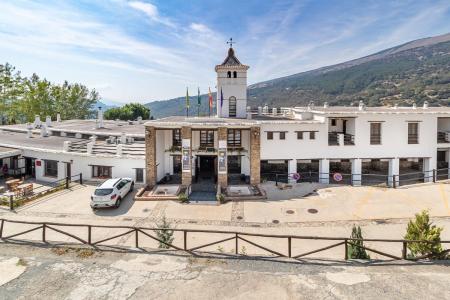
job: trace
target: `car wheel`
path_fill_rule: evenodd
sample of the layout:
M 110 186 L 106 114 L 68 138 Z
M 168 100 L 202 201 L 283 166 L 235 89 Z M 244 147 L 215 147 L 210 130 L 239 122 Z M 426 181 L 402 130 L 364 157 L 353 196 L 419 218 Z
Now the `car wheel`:
M 120 206 L 121 202 L 121 198 L 119 197 L 116 202 L 115 207 L 118 208 Z
M 134 187 L 134 183 L 132 183 L 130 188 L 130 192 L 133 191 Z

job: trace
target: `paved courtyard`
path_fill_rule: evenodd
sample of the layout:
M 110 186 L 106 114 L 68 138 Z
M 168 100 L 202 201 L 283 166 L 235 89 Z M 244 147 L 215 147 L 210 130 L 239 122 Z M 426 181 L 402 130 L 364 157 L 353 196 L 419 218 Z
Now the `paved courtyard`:
M 220 205 L 183 204 L 176 201 L 133 201 L 136 190 L 125 198 L 119 209 L 104 209 L 92 210 L 89 205 L 91 196 L 96 186 L 91 185 L 76 185 L 69 190 L 65 190 L 40 199 L 18 209 L 15 215 L 51 217 L 77 217 L 83 219 L 119 220 L 127 219 L 131 220 L 144 218 L 155 221 L 164 215 L 169 219 L 179 223 L 188 223 L 224 225 L 238 225 L 242 226 L 258 224 L 268 226 L 274 226 L 278 224 L 290 224 L 312 222 L 356 221 L 367 220 L 412 218 L 415 213 L 425 209 L 429 211 L 431 216 L 438 217 L 450 217 L 450 183 L 423 184 L 395 189 L 372 187 L 333 186 L 306 183 L 294 185 L 292 189 L 280 190 L 272 183 L 264 183 L 263 187 L 267 192 L 269 200 L 261 201 L 230 202 Z M 8 213 L 7 208 L 2 208 L 4 213 Z
M 101 225 L 114 225 L 152 227 L 165 215 L 175 228 L 233 231 L 282 235 L 323 236 L 344 238 L 349 236 L 354 223 L 362 227 L 364 238 L 403 239 L 408 221 L 418 212 L 424 209 L 429 210 L 434 223 L 445 228 L 441 236 L 443 240 L 450 240 L 450 216 L 449 205 L 450 185 L 445 183 L 425 184 L 398 189 L 387 189 L 371 187 L 325 186 L 314 184 L 297 184 L 292 189 L 280 191 L 271 183 L 265 183 L 264 187 L 268 193 L 269 200 L 251 202 L 251 201 L 227 203 L 219 206 L 213 205 L 182 204 L 176 201 L 158 201 L 154 202 L 134 201 L 132 193 L 123 200 L 120 209 L 105 209 L 92 211 L 89 205 L 90 196 L 95 187 L 90 185 L 78 186 L 48 196 L 25 206 L 12 213 L 5 208 L 0 208 L 0 217 L 13 220 Z M 297 240 L 292 243 L 293 254 L 299 254 L 330 245 L 332 241 L 308 240 Z M 223 234 L 198 234 L 189 234 L 189 248 L 226 238 Z M 253 237 L 252 240 L 281 253 L 286 253 L 286 239 L 268 239 Z M 401 244 L 371 242 L 366 245 L 399 256 L 401 252 Z M 314 255 L 313 257 L 343 259 L 343 245 Z M 96 229 L 94 235 L 97 240 L 126 232 L 127 229 Z M 204 250 L 234 253 L 235 245 L 232 240 L 222 244 L 209 247 Z M 107 242 L 111 245 L 134 247 L 134 235 L 129 235 Z M 247 243 L 240 243 L 238 251 L 242 253 L 267 255 L 268 253 Z M 5 226 L 3 234 L 13 234 L 31 228 L 31 225 L 16 225 L 9 223 Z M 71 238 L 55 232 L 48 232 L 47 240 L 73 242 Z M 86 239 L 86 228 L 70 228 L 61 228 Z M 41 240 L 41 231 L 34 231 L 22 237 L 31 240 Z M 143 239 L 142 246 L 156 249 L 157 243 L 149 239 Z M 175 233 L 175 244 L 182 248 L 182 233 Z M 371 258 L 382 258 L 372 253 Z

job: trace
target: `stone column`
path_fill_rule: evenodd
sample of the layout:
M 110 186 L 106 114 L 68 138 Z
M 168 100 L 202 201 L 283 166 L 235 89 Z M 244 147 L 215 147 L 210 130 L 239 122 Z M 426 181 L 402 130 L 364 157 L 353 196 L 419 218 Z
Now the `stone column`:
M 156 155 L 156 131 L 155 127 L 151 127 L 147 126 L 145 129 L 145 134 L 146 156 L 146 182 L 148 186 L 152 187 L 156 185 L 157 176 Z
M 227 187 L 228 183 L 228 179 L 227 158 L 227 153 L 225 150 L 225 158 L 226 170 L 225 172 L 221 172 L 219 166 L 220 157 L 219 156 L 218 158 L 218 164 L 217 168 L 218 172 L 218 184 L 220 184 L 221 188 Z M 227 149 L 227 132 L 228 132 L 226 127 L 219 127 L 218 130 L 218 146 L 219 150 L 222 149 Z M 218 152 L 219 155 L 220 156 L 220 152 Z
M 319 162 L 319 182 L 325 184 L 329 184 L 329 160 L 327 159 L 321 159 Z
M 399 158 L 394 158 L 389 160 L 388 180 L 388 185 L 391 187 L 395 186 L 394 185 L 394 175 L 395 177 L 395 185 L 398 186 L 399 184 Z
M 433 182 L 433 170 L 437 169 L 436 168 L 436 164 L 437 160 L 436 157 L 433 157 L 429 158 L 423 158 L 423 166 L 424 178 L 424 182 Z
M 358 158 L 357 159 L 353 159 L 351 163 L 352 173 L 352 185 L 355 186 L 361 186 L 362 174 L 362 160 Z
M 251 127 L 250 134 L 250 184 L 255 185 L 259 184 L 260 182 L 260 127 Z
M 450 149 L 446 151 L 446 157 L 448 172 L 448 179 L 450 179 Z
M 297 173 L 297 160 L 295 159 L 290 159 L 292 160 L 288 160 L 288 182 L 292 184 L 292 183 L 296 183 L 296 181 L 293 177 L 293 174 Z
M 192 132 L 191 127 L 184 126 L 181 128 L 182 148 L 182 185 L 187 186 L 191 184 L 192 182 L 192 140 L 191 142 L 192 136 Z M 189 164 L 188 166 L 184 165 L 183 157 L 183 153 L 185 148 L 189 148 Z

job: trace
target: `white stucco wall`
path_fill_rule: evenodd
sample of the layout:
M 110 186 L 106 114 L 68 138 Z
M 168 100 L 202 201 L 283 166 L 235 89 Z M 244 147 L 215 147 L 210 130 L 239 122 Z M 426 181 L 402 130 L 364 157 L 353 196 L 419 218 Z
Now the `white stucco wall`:
M 217 74 L 217 106 L 218 115 L 222 117 L 229 117 L 229 98 L 233 96 L 236 97 L 237 104 L 236 111 L 236 117 L 241 118 L 246 118 L 247 94 L 247 71 L 243 70 L 236 70 L 231 68 L 229 69 L 233 74 L 233 70 L 237 72 L 237 78 L 227 78 L 227 74 L 228 70 L 220 70 Z M 222 89 L 224 99 L 222 107 L 220 103 L 221 93 L 220 95 Z

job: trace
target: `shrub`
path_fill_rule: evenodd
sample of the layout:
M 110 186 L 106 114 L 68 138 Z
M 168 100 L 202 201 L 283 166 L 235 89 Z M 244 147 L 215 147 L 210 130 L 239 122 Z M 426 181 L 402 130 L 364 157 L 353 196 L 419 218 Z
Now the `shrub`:
M 184 193 L 180 193 L 178 196 L 178 200 L 182 203 L 187 203 L 188 201 L 188 196 Z
M 442 232 L 443 228 L 432 224 L 429 217 L 429 213 L 425 210 L 420 213 L 415 215 L 415 220 L 410 220 L 407 227 L 407 232 L 403 239 L 410 240 L 424 240 L 434 242 L 432 243 L 423 243 L 415 242 L 406 244 L 408 249 L 409 249 L 410 253 L 409 257 L 412 258 L 419 256 L 431 255 L 430 258 L 444 258 L 441 253 L 443 250 L 440 241 L 440 233 Z
M 159 243 L 159 248 L 164 249 L 169 249 L 170 247 L 165 244 L 170 244 L 172 243 L 174 239 L 173 235 L 174 231 L 170 228 L 172 228 L 172 224 L 167 221 L 165 216 L 164 215 L 160 222 L 156 224 L 156 225 L 158 229 L 153 231 L 156 233 L 156 234 L 159 240 L 163 241 Z
M 217 195 L 216 196 L 216 200 L 220 203 L 224 203 L 225 201 L 224 193 L 223 195 L 222 193 Z
M 364 245 L 362 240 L 351 240 L 348 249 L 348 257 L 352 259 L 370 259 L 370 257 L 367 253 L 364 248 L 360 248 L 364 246 Z M 353 225 L 351 236 L 352 239 L 363 239 L 361 230 L 360 226 L 357 226 Z

